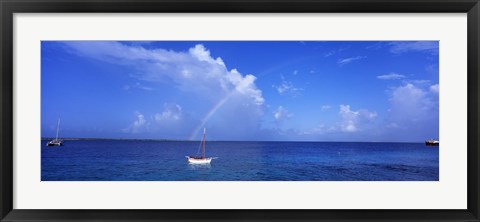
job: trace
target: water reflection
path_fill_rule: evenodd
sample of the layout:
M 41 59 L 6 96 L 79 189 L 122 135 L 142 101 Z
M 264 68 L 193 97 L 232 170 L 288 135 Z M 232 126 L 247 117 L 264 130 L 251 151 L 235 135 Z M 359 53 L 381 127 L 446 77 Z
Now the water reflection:
M 211 167 L 210 163 L 206 164 L 192 164 L 190 163 L 188 164 L 190 169 L 195 170 L 210 169 Z

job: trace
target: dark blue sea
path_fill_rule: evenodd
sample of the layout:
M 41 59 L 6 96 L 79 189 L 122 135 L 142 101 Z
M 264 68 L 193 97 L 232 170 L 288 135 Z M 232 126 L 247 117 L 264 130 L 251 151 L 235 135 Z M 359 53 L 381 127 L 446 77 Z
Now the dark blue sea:
M 194 155 L 198 152 L 199 142 L 121 140 L 67 140 L 62 147 L 46 147 L 47 140 L 41 140 L 41 181 L 439 181 L 439 147 L 426 146 L 422 143 L 384 143 L 350 142 L 207 142 L 206 156 L 215 157 L 209 165 L 191 165 L 187 163 L 185 155 Z

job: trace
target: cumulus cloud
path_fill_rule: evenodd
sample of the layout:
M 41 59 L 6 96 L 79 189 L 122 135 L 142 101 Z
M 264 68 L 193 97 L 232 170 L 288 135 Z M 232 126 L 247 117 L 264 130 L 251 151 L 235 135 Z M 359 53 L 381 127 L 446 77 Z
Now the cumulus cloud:
M 419 87 L 411 83 L 406 84 L 395 88 L 393 88 L 390 100 L 393 109 L 400 110 L 398 114 L 400 116 L 404 116 L 410 119 L 417 119 L 423 116 L 433 114 L 426 111 L 434 109 L 438 109 L 438 96 L 429 95 L 427 90 L 437 93 L 439 88 L 438 84 L 432 85 L 426 90 Z M 404 113 L 403 115 L 400 113 Z
M 161 93 L 168 89 L 176 93 L 176 101 L 186 101 L 184 105 L 174 104 L 164 105 L 163 110 L 153 111 L 140 116 L 130 126 L 122 131 L 131 133 L 150 132 L 155 136 L 172 137 L 174 132 L 166 131 L 164 126 L 169 122 L 176 121 L 169 128 L 175 128 L 178 138 L 189 138 L 197 125 L 203 123 L 208 125 L 210 130 L 218 133 L 225 138 L 229 138 L 229 135 L 248 135 L 254 137 L 260 127 L 258 123 L 263 113 L 265 99 L 256 84 L 257 77 L 252 74 L 245 74 L 236 69 L 228 69 L 222 58 L 213 56 L 211 52 L 204 45 L 198 44 L 185 51 L 176 51 L 159 48 L 153 48 L 153 45 L 136 44 L 108 41 L 67 41 L 62 43 L 67 51 L 73 54 L 91 59 L 98 60 L 125 67 L 129 70 L 127 78 L 131 79 L 133 83 L 123 86 L 124 90 L 140 89 L 159 94 L 159 99 L 158 103 L 163 104 L 167 98 Z M 236 125 L 235 130 L 249 130 L 250 134 L 245 134 L 228 130 L 227 126 Z M 215 109 L 215 115 L 210 115 L 211 108 L 220 101 L 222 106 Z M 151 107 L 157 105 L 152 101 Z M 290 91 L 295 89 L 287 86 Z M 228 118 L 229 124 L 225 123 Z
M 415 139 L 420 142 L 426 138 L 430 138 L 438 136 L 439 115 L 438 102 L 438 93 L 429 93 L 438 89 L 438 84 L 429 86 L 417 85 L 410 83 L 405 83 L 405 84 L 391 89 L 389 102 L 391 103 L 391 107 L 389 113 L 387 128 L 389 128 L 389 134 L 393 137 L 404 138 L 406 137 Z
M 389 99 L 395 108 L 403 107 L 401 109 L 407 111 L 406 114 L 410 113 L 415 114 L 409 117 L 416 118 L 418 111 L 427 109 L 430 101 L 426 97 L 426 92 L 420 88 L 410 83 L 406 84 L 406 85 L 395 88 L 392 93 L 392 97 Z
M 400 74 L 394 73 L 388 73 L 390 74 L 381 75 L 377 76 L 378 79 L 385 80 L 394 80 L 401 79 L 405 78 L 405 76 Z
M 274 117 L 276 121 L 282 121 L 286 119 L 291 119 L 289 118 L 293 117 L 293 114 L 288 111 L 287 109 L 280 105 L 274 113 Z
M 377 116 L 377 112 L 371 112 L 367 110 L 363 109 L 355 111 L 354 111 L 350 109 L 350 105 L 340 105 L 340 109 L 339 113 L 342 118 L 341 129 L 344 132 L 356 132 L 362 129 L 363 128 L 363 124 L 373 122 Z
M 290 93 L 296 95 L 298 92 L 303 90 L 302 88 L 298 88 L 294 86 L 292 82 L 285 80 L 285 77 L 283 76 L 281 76 L 282 81 L 280 85 L 276 86 L 276 85 L 271 86 L 275 88 L 276 88 L 278 93 L 281 94 Z
M 176 104 L 167 104 L 167 103 L 163 105 L 165 108 L 163 112 L 155 114 L 154 119 L 159 122 L 168 121 L 179 121 L 182 115 L 182 108 L 180 105 Z
M 359 60 L 364 59 L 367 57 L 365 56 L 354 56 L 356 57 L 351 57 L 340 59 L 338 60 L 337 64 L 340 66 L 342 66 L 353 62 Z
M 252 123 L 247 123 L 246 119 L 259 122 L 258 120 L 263 114 L 263 106 L 265 102 L 262 92 L 256 85 L 256 77 L 252 74 L 244 74 L 236 69 L 228 69 L 222 58 L 213 56 L 211 52 L 203 45 L 199 44 L 192 47 L 185 51 L 176 51 L 159 48 L 146 48 L 142 45 L 108 41 L 68 41 L 62 43 L 70 52 L 80 56 L 103 61 L 126 67 L 134 71 L 128 73 L 134 83 L 124 86 L 124 90 L 140 89 L 153 91 L 157 89 L 166 87 L 179 93 L 177 100 L 196 98 L 195 103 L 200 105 L 194 108 L 177 105 L 168 105 L 161 111 L 147 114 L 151 119 L 152 123 L 149 130 L 164 130 L 161 123 L 167 121 L 177 121 L 177 124 L 170 124 L 171 129 L 177 127 L 177 135 L 181 135 L 181 130 L 191 133 L 196 127 L 189 123 L 206 123 L 213 127 L 208 118 L 226 119 L 230 117 L 231 125 L 235 125 L 238 130 L 247 126 L 252 127 Z M 216 108 L 216 115 L 208 115 L 212 106 L 223 100 L 222 107 Z M 235 132 L 222 129 L 217 131 L 226 139 Z M 139 120 L 137 125 L 147 125 L 150 119 L 143 117 L 143 121 Z M 189 122 L 182 120 L 187 112 L 196 114 L 190 116 Z M 130 126 L 128 132 L 140 131 L 134 129 L 143 127 Z M 254 135 L 256 130 L 250 129 Z M 148 83 L 148 87 L 143 84 Z
M 136 112 L 136 118 L 132 124 L 128 127 L 122 130 L 125 132 L 135 133 L 139 133 L 145 130 L 148 126 L 149 125 L 146 120 L 143 114 Z
M 439 45 L 437 41 L 395 41 L 397 42 L 392 42 L 388 45 L 390 45 L 390 52 L 394 53 L 395 54 L 399 54 L 409 52 L 422 52 L 434 54 L 438 54 L 438 49 Z
M 439 92 L 439 84 L 435 84 L 435 85 L 430 86 L 430 88 L 429 88 L 431 92 L 438 94 Z
M 92 42 L 78 41 L 63 42 L 70 50 L 79 55 L 123 65 L 128 65 L 133 66 L 138 69 L 138 73 L 134 77 L 140 80 L 152 82 L 171 82 L 184 91 L 191 91 L 200 92 L 206 94 L 217 94 L 221 92 L 227 93 L 235 91 L 251 98 L 259 105 L 263 104 L 264 100 L 262 93 L 255 84 L 256 77 L 250 74 L 244 75 L 237 71 L 236 69 L 228 70 L 220 57 L 213 58 L 209 50 L 202 45 L 196 45 L 188 50 L 188 52 L 180 52 L 162 49 L 146 49 L 141 46 L 128 45 L 117 42 L 105 41 L 96 41 Z
M 264 103 L 265 99 L 263 98 L 261 90 L 258 89 L 255 84 L 256 77 L 250 74 L 243 76 L 236 69 L 232 69 L 227 75 L 227 79 L 235 86 L 236 91 L 237 91 L 242 94 L 250 97 L 254 99 L 254 100 L 257 105 L 261 105 Z
M 291 83 L 287 82 L 284 81 L 283 83 L 278 86 L 273 85 L 275 86 L 272 87 L 276 88 L 278 93 L 281 94 L 282 94 L 288 90 L 292 88 Z
M 367 109 L 363 109 L 353 110 L 350 105 L 343 105 L 339 105 L 338 120 L 335 120 L 330 123 L 323 122 L 330 120 L 325 120 L 312 128 L 297 132 L 300 137 L 305 140 L 341 141 L 364 141 L 367 139 L 371 139 L 376 133 L 376 128 L 379 124 L 377 120 L 378 118 L 378 114 Z

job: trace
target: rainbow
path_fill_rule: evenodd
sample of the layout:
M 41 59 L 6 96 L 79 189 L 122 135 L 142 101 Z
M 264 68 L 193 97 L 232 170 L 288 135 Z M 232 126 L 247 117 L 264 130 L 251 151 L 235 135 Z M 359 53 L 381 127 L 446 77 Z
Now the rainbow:
M 207 113 L 202 119 L 200 123 L 194 130 L 189 139 L 190 140 L 194 140 L 199 132 L 204 126 L 209 119 L 226 103 L 235 92 L 235 89 L 234 91 L 228 94 L 217 102 Z
M 228 94 L 217 102 L 207 113 L 202 119 L 200 123 L 194 130 L 189 139 L 190 140 L 194 140 L 196 139 L 199 132 L 204 126 L 206 123 L 215 113 L 217 111 L 225 104 L 236 91 L 237 90 L 233 90 L 232 92 Z M 280 69 L 286 66 L 294 63 L 300 61 L 304 60 L 313 56 L 310 56 L 308 57 L 301 58 L 284 63 L 278 66 L 275 66 L 261 72 L 258 76 L 262 76 Z

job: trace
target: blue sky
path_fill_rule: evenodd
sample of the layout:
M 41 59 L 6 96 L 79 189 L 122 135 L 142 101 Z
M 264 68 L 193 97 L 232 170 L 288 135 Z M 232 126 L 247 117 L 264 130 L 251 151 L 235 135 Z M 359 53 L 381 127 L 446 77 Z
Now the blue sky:
M 438 41 L 399 41 L 395 42 L 349 41 L 160 41 L 141 42 L 90 41 L 43 41 L 41 46 L 41 125 L 42 137 L 54 137 L 57 119 L 61 117 L 60 137 L 101 138 L 115 138 L 200 140 L 203 127 L 207 128 L 207 135 L 210 140 L 315 141 L 366 141 L 419 142 L 439 136 L 439 60 Z

